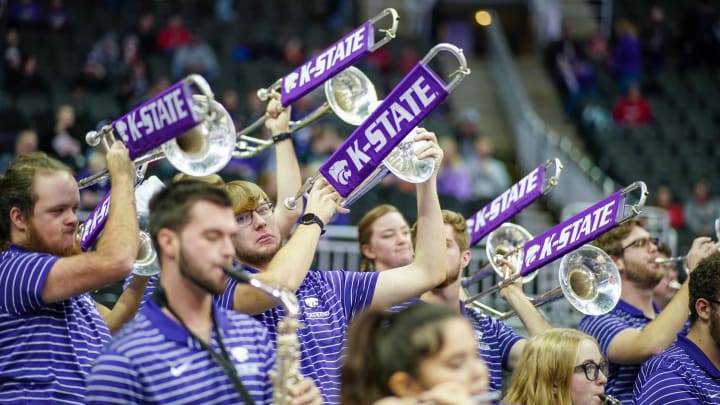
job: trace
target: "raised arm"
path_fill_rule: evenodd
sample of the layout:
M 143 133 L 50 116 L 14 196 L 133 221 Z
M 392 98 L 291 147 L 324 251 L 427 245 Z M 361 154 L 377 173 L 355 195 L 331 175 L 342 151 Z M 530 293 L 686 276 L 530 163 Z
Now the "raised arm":
M 272 98 L 269 102 L 266 111 L 269 116 L 264 125 L 270 130 L 273 137 L 276 165 L 276 180 L 277 190 L 276 217 L 280 232 L 283 237 L 288 235 L 303 211 L 303 203 L 302 199 L 298 201 L 297 207 L 293 210 L 286 208 L 283 202 L 286 197 L 294 196 L 301 186 L 302 182 L 300 168 L 289 131 L 290 107 L 282 107 L 277 93 L 273 93 Z
M 437 174 L 442 162 L 443 154 L 442 150 L 438 145 L 435 134 L 420 128 L 415 141 L 429 141 L 417 153 L 419 159 L 431 158 L 435 159 L 435 170 L 430 179 L 423 183 L 417 185 L 417 202 L 418 212 L 416 245 L 414 261 L 409 265 L 381 272 L 378 279 L 372 302 L 372 306 L 388 307 L 418 296 L 436 286 L 446 279 L 446 266 L 445 255 L 441 253 L 445 245 L 445 237 L 443 221 L 436 186 Z
M 681 331 L 688 317 L 689 288 L 686 280 L 662 312 L 642 330 L 631 328 L 626 329 L 618 333 L 612 340 L 608 348 L 608 359 L 613 362 L 623 364 L 638 364 L 663 351 L 675 340 L 677 333 Z M 701 237 L 695 239 L 688 254 L 688 261 L 689 271 L 693 271 L 701 259 L 708 256 L 718 249 L 719 244 L 713 243 L 708 237 Z
M 140 306 L 150 277 L 134 275 L 131 280 L 128 286 L 122 293 L 116 302 L 112 309 L 108 308 L 101 304 L 96 302 L 99 312 L 107 324 L 112 334 L 114 334 L 122 328 L 122 326 L 133 318 Z
M 109 213 L 102 235 L 95 251 L 62 258 L 55 263 L 50 271 L 42 293 L 42 299 L 47 303 L 58 302 L 85 292 L 90 292 L 125 278 L 131 272 L 139 247 L 139 232 L 134 199 L 134 166 L 128 156 L 128 150 L 121 142 L 115 142 L 107 153 L 107 163 L 111 178 L 112 193 L 110 198 Z
M 266 270 L 252 276 L 267 284 L 278 287 L 282 287 L 295 291 L 303 281 L 312 263 L 319 238 L 323 229 L 317 224 L 299 225 L 289 240 L 274 256 Z M 331 185 L 321 178 L 313 186 L 308 197 L 306 213 L 315 214 L 324 224 L 328 223 L 336 212 L 345 213 L 349 211 L 339 206 L 340 196 Z M 238 285 L 234 293 L 233 302 L 233 310 L 253 315 L 261 313 L 276 306 L 276 302 L 257 290 L 247 285 Z

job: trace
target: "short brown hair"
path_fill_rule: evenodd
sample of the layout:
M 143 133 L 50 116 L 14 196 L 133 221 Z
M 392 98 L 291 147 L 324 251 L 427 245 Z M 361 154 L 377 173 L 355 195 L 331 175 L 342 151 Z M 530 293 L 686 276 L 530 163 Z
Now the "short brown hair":
M 267 194 L 258 186 L 252 182 L 241 180 L 237 180 L 226 183 L 221 188 L 231 198 L 233 210 L 235 215 L 257 208 L 261 200 L 269 201 Z
M 695 306 L 695 302 L 700 298 L 704 298 L 710 300 L 718 300 L 720 293 L 720 252 L 716 252 L 701 260 L 694 271 L 690 274 L 689 285 L 689 306 L 690 314 L 689 318 L 691 325 L 697 320 L 698 316 Z
M 17 157 L 9 166 L 4 176 L 0 176 L 0 223 L 0 250 L 7 250 L 10 240 L 10 210 L 14 207 L 18 208 L 25 217 L 31 217 L 37 198 L 34 188 L 34 181 L 37 173 L 48 174 L 56 172 L 66 172 L 73 176 L 72 168 L 42 152 L 32 152 Z
M 632 219 L 601 235 L 592 242 L 593 245 L 601 249 L 611 256 L 621 257 L 623 254 L 622 240 L 626 238 L 636 226 L 642 228 L 642 225 L 640 221 L 636 219 Z

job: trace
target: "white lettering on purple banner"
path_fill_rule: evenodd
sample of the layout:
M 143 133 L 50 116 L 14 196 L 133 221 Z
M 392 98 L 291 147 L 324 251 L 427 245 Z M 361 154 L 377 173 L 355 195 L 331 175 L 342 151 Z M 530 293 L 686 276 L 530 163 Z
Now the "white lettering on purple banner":
M 471 236 L 471 245 L 475 244 L 518 212 L 542 196 L 542 185 L 546 167 L 542 165 L 532 171 L 497 197 L 490 203 L 485 206 L 479 211 L 467 219 L 467 223 Z
M 202 117 L 195 114 L 191 109 L 194 104 L 191 94 L 182 81 L 172 86 L 162 93 L 142 104 L 113 122 L 113 127 L 120 139 L 128 148 L 132 159 L 141 155 L 190 129 L 201 121 Z
M 110 195 L 110 191 L 108 191 L 101 201 L 96 206 L 88 216 L 84 223 L 82 232 L 80 238 L 80 245 L 82 250 L 87 250 L 92 244 L 102 229 L 107 219 L 109 213 Z
M 448 94 L 439 78 L 423 65 L 418 64 L 395 88 L 375 111 L 353 132 L 319 170 L 344 198 L 348 196 L 382 161 L 404 138 L 407 134 L 425 118 L 434 107 L 446 98 Z
M 286 106 L 291 104 L 328 79 L 356 62 L 360 58 L 369 52 L 370 43 L 373 39 L 374 32 L 371 24 L 368 21 L 330 46 L 283 78 L 281 92 L 281 103 Z
M 617 225 L 616 220 L 618 211 L 624 197 L 623 193 L 618 192 L 597 203 L 578 214 L 525 243 L 523 266 L 519 274 L 525 275 L 560 257 L 578 247 L 593 240 L 598 236 Z

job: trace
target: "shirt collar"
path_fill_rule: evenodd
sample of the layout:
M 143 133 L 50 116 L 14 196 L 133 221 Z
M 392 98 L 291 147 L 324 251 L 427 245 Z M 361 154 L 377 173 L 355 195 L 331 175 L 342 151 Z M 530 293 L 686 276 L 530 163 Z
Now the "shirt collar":
M 714 379 L 720 379 L 720 372 L 707 357 L 697 345 L 685 336 L 678 334 L 678 336 L 676 344 L 686 352 L 701 368 L 705 370 L 710 377 Z
M 628 313 L 635 317 L 640 317 L 647 318 L 644 313 L 644 312 L 623 300 L 621 299 L 617 302 L 616 308 Z M 655 314 L 659 314 L 661 311 L 655 302 L 652 303 Z
M 156 328 L 168 339 L 179 343 L 189 347 L 200 348 L 202 347 L 193 339 L 188 330 L 176 321 L 163 312 L 161 308 L 152 300 L 148 300 L 143 311 L 145 315 Z M 216 303 L 213 300 L 212 308 L 219 331 L 230 330 L 231 324 L 226 312 L 220 310 Z

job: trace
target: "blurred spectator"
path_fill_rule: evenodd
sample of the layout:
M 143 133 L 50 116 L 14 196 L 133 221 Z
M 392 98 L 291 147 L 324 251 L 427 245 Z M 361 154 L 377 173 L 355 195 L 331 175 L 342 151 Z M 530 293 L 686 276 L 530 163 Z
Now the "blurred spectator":
M 286 44 L 283 51 L 283 57 L 284 61 L 290 65 L 293 69 L 303 63 L 305 59 L 304 51 L 303 49 L 304 47 L 302 42 L 299 38 L 293 37 Z
M 405 76 L 408 72 L 414 68 L 416 64 L 420 61 L 420 57 L 414 47 L 410 47 L 406 46 L 401 49 L 399 57 L 396 63 L 396 69 L 401 76 Z
M 182 17 L 176 14 L 170 17 L 165 27 L 158 32 L 156 44 L 159 50 L 170 56 L 173 54 L 176 49 L 191 42 L 191 33 L 184 25 Z
M 664 8 L 660 5 L 654 4 L 649 10 L 649 16 L 646 22 L 641 26 L 640 35 L 640 42 L 642 50 L 643 65 L 647 75 L 654 76 L 665 64 L 671 53 L 676 46 L 677 37 L 676 30 L 672 24 L 666 18 Z
M 638 83 L 633 83 L 628 87 L 626 96 L 619 99 L 613 109 L 613 117 L 617 125 L 629 127 L 636 127 L 650 124 L 653 119 L 652 111 L 650 105 L 641 93 Z
M 597 85 L 594 70 L 588 61 L 583 48 L 575 38 L 572 28 L 569 24 L 563 22 L 562 34 L 561 38 L 550 43 L 546 51 L 546 65 L 562 93 L 565 103 L 565 108 L 568 115 L 573 116 L 578 112 L 578 108 L 585 98 L 595 94 Z
M 49 9 L 45 15 L 45 20 L 51 35 L 70 31 L 71 27 L 71 22 L 63 0 L 50 0 Z
M 474 147 L 476 141 L 480 135 L 480 130 L 478 126 L 480 118 L 479 114 L 474 108 L 465 108 L 460 114 L 454 129 L 454 134 L 460 151 L 465 160 L 474 159 L 475 154 Z
M 189 74 L 194 73 L 200 74 L 209 81 L 214 81 L 219 75 L 219 67 L 217 58 L 213 49 L 198 36 L 198 34 L 192 34 L 189 42 L 178 47 L 175 52 L 172 61 L 172 76 L 174 80 L 178 80 Z
M 328 125 L 313 127 L 310 139 L 310 151 L 311 155 L 306 163 L 309 165 L 325 163 L 329 157 L 333 153 L 339 148 L 343 141 L 335 127 Z
M 637 38 L 637 34 L 635 26 L 628 19 L 621 19 L 616 25 L 616 29 L 617 41 L 613 49 L 611 61 L 611 68 L 617 79 L 620 92 L 624 94 L 633 83 L 639 83 L 641 78 L 641 54 L 640 45 Z
M 236 128 L 236 129 L 240 130 L 240 122 L 242 115 L 242 113 L 240 109 L 239 98 L 236 90 L 232 89 L 226 89 L 222 94 L 220 101 L 223 106 L 231 117 Z
M 71 167 L 77 172 L 84 166 L 85 162 L 81 142 L 75 137 L 70 132 L 75 123 L 75 112 L 73 107 L 69 104 L 59 105 L 56 111 L 56 115 L 53 133 L 51 142 L 52 150 L 57 158 Z
M 472 184 L 471 204 L 474 209 L 478 210 L 504 191 L 510 187 L 510 176 L 504 164 L 493 156 L 494 152 L 494 146 L 490 137 L 486 136 L 481 136 L 476 141 L 474 147 L 475 156 L 471 159 L 466 159 L 471 174 Z
M 150 86 L 150 79 L 148 76 L 145 62 L 139 61 L 132 64 L 129 71 L 119 83 L 117 89 L 117 97 L 119 105 L 124 109 L 129 109 L 140 103 L 145 98 Z
M 684 227 L 684 217 L 683 208 L 681 204 L 675 200 L 671 188 L 667 185 L 661 185 L 657 190 L 656 197 L 653 203 L 654 206 L 664 209 L 668 212 L 671 227 L 676 229 Z
M 709 236 L 713 235 L 714 229 L 714 222 L 720 215 L 720 200 L 713 198 L 709 186 L 704 181 L 700 180 L 695 182 L 693 189 L 693 198 L 686 202 L 684 209 L 685 220 L 688 228 L 697 236 Z
M 22 75 L 23 65 L 23 55 L 20 46 L 20 37 L 18 31 L 13 29 L 9 29 L 6 34 L 3 55 L 3 63 L 4 89 L 11 90 L 18 83 Z
M 27 129 L 19 132 L 16 136 L 13 153 L 7 152 L 0 154 L 0 175 L 4 173 L 11 162 L 17 157 L 24 154 L 36 151 L 38 150 L 38 136 L 34 129 Z
M 453 137 L 446 136 L 442 136 L 437 140 L 444 153 L 444 157 L 442 161 L 442 166 L 438 174 L 437 181 L 438 192 L 443 208 L 455 210 L 458 209 L 462 210 L 465 203 L 469 202 L 471 195 L 472 183 L 470 170 L 463 159 L 459 152 L 457 144 Z
M 88 57 L 82 67 L 82 69 L 78 76 L 73 80 L 72 84 L 73 92 L 78 95 L 80 95 L 88 91 L 93 92 L 103 92 L 109 89 L 110 83 L 106 69 L 102 64 L 97 62 L 94 58 Z
M 47 79 L 37 71 L 37 58 L 35 55 L 31 55 L 24 61 L 22 74 L 17 85 L 18 94 L 33 94 L 48 95 L 50 90 L 49 83 Z
M 115 78 L 121 73 L 120 58 L 121 54 L 120 47 L 117 36 L 114 32 L 107 32 L 102 35 L 93 45 L 92 49 L 88 55 L 88 59 L 93 61 L 96 64 L 102 65 L 103 69 L 110 78 Z
M 95 184 L 80 190 L 80 209 L 91 211 L 97 204 L 105 195 L 110 189 L 110 183 L 109 178 L 107 178 Z M 88 156 L 87 166 L 80 170 L 77 175 L 78 180 L 103 171 L 106 167 L 105 155 L 96 150 L 91 150 Z
M 591 35 L 586 44 L 586 54 L 588 59 L 596 63 L 605 63 L 607 60 L 610 54 L 608 42 L 599 28 L 598 27 Z
M 40 6 L 33 0 L 21 0 L 16 2 L 10 9 L 9 16 L 9 23 L 11 27 L 26 28 L 39 28 L 43 22 L 43 12 Z
M 214 12 L 216 20 L 220 22 L 228 24 L 234 22 L 236 17 L 236 13 L 233 7 L 234 0 L 215 0 L 214 5 Z M 265 187 L 263 190 L 267 190 Z
M 146 13 L 141 15 L 136 25 L 135 34 L 138 37 L 141 56 L 146 57 L 152 55 L 157 51 L 157 35 L 154 16 L 150 13 Z

